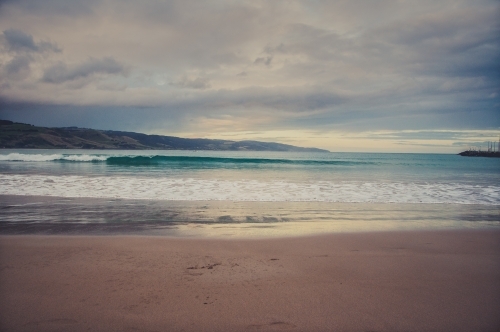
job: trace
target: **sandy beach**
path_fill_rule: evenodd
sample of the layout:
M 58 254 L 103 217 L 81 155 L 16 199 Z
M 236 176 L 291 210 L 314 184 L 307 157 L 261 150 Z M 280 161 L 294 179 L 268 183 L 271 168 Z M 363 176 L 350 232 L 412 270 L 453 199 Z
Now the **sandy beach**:
M 251 240 L 185 239 L 145 236 L 0 236 L 0 322 L 2 331 L 259 331 L 289 330 L 294 331 L 498 331 L 500 325 L 500 230 L 350 233 L 290 238 Z

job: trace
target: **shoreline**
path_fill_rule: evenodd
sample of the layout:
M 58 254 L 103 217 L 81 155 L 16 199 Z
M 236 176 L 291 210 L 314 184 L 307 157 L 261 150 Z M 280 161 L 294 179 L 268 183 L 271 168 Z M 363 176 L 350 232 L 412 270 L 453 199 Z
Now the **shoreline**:
M 468 230 L 445 230 L 342 233 L 279 238 L 243 239 L 180 238 L 154 236 L 128 235 L 99 236 L 89 235 L 0 235 L 0 326 L 2 330 L 17 331 L 84 331 L 88 329 L 116 331 L 130 330 L 241 331 L 253 330 L 334 331 L 419 331 L 438 330 L 469 331 L 473 330 L 492 331 L 499 327 L 500 289 L 500 229 Z
M 0 227 L 0 238 L 14 238 L 33 237 L 50 238 L 54 237 L 63 238 L 89 238 L 93 237 L 100 238 L 154 238 L 171 240 L 214 241 L 267 241 L 291 239 L 306 239 L 333 236 L 350 236 L 376 234 L 405 234 L 412 233 L 416 234 L 437 233 L 483 233 L 496 232 L 500 233 L 500 227 L 496 225 L 477 227 L 394 228 L 385 228 L 360 230 L 360 229 L 336 231 L 331 231 L 320 229 L 303 233 L 297 232 L 293 233 L 284 229 L 283 225 L 276 226 L 272 223 L 266 224 L 259 223 L 255 224 L 249 223 L 243 225 L 239 224 L 198 224 L 192 223 L 167 225 L 158 225 L 154 223 L 120 224 L 66 224 L 41 223 L 28 225 L 23 224 Z M 290 228 L 299 226 L 301 230 L 310 224 L 306 222 L 301 224 L 288 222 Z M 260 231 L 259 228 L 276 228 L 276 232 Z M 252 232 L 252 227 L 258 230 Z M 311 226 L 317 224 L 310 222 Z M 228 230 L 234 231 L 231 234 Z
M 460 229 L 500 229 L 500 205 L 475 205 L 392 203 L 340 203 L 318 202 L 256 202 L 129 200 L 124 199 L 106 200 L 91 198 L 74 198 L 35 196 L 0 195 L 0 235 L 30 234 L 49 235 L 153 235 L 178 237 L 239 238 L 280 237 L 335 233 L 371 232 L 378 231 Z

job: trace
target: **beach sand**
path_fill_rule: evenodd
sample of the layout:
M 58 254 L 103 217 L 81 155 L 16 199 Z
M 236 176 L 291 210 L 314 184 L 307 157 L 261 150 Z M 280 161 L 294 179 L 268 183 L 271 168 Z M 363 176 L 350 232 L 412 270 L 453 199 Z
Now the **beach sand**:
M 500 331 L 500 230 L 462 231 L 423 231 L 334 234 L 305 237 L 243 240 L 195 239 L 143 236 L 0 236 L 0 330 L 5 331 L 268 331 L 280 330 L 305 331 Z

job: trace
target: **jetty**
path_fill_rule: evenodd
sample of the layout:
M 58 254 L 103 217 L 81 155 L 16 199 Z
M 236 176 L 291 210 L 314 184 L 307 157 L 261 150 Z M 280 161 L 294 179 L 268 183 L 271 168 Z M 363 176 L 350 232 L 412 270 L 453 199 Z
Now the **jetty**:
M 459 153 L 460 156 L 475 157 L 487 157 L 500 158 L 500 152 L 498 151 L 484 151 L 472 150 L 469 150 Z
M 487 150 L 483 151 L 481 149 L 469 148 L 469 150 L 462 152 L 459 153 L 460 156 L 477 157 L 487 157 L 500 158 L 500 137 L 497 148 L 495 142 L 488 142 L 488 146 Z

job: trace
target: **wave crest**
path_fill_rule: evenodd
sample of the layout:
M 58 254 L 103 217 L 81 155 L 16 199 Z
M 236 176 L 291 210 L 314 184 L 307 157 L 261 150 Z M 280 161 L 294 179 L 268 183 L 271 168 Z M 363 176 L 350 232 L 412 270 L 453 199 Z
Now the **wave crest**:
M 0 155 L 0 161 L 5 161 L 28 162 L 39 162 L 62 161 L 86 162 L 101 161 L 105 161 L 108 157 L 104 156 L 92 155 L 75 155 L 53 154 L 48 155 L 42 154 L 29 154 L 11 153 L 7 155 Z
M 363 161 L 327 160 L 280 159 L 262 158 L 245 158 L 223 157 L 193 156 L 166 156 L 162 155 L 144 156 L 112 156 L 80 154 L 69 155 L 67 154 L 53 154 L 49 155 L 39 154 L 29 154 L 11 153 L 7 155 L 0 155 L 0 161 L 33 162 L 62 162 L 66 161 L 77 162 L 105 162 L 109 165 L 122 166 L 148 166 L 175 165 L 182 166 L 188 164 L 192 166 L 199 165 L 213 165 L 222 164 L 245 165 L 320 165 L 343 166 L 351 166 L 371 164 L 376 163 Z

